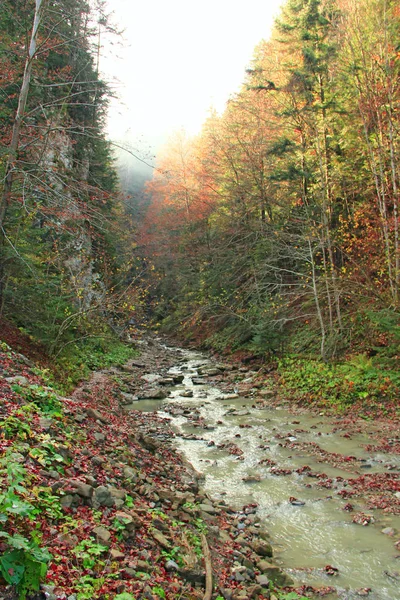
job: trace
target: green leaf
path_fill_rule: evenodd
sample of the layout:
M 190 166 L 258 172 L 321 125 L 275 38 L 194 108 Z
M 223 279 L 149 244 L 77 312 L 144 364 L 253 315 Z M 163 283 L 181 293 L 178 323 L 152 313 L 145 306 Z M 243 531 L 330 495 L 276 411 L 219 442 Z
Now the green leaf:
M 18 585 L 21 581 L 24 575 L 25 571 L 25 566 L 24 553 L 19 550 L 15 550 L 4 554 L 0 557 L 0 570 L 2 575 L 6 582 L 12 585 Z

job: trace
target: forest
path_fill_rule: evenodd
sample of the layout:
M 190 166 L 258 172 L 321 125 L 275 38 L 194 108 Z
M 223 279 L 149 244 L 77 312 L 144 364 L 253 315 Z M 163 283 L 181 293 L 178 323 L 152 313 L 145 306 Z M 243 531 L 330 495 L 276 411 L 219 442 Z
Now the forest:
M 111 348 L 125 355 L 117 340 L 129 322 L 148 321 L 220 352 L 244 351 L 267 357 L 305 355 L 326 364 L 350 357 L 360 372 L 385 368 L 392 383 L 398 366 L 400 258 L 399 241 L 399 9 L 396 2 L 338 0 L 288 1 L 283 7 L 269 39 L 256 47 L 241 90 L 231 96 L 222 115 L 211 112 L 197 138 L 178 131 L 159 155 L 153 177 L 142 194 L 136 190 L 129 199 L 119 184 L 111 145 L 103 132 L 110 93 L 98 72 L 100 29 L 112 31 L 104 2 L 89 3 L 82 0 L 42 3 L 36 8 L 37 30 L 31 33 L 35 17 L 33 2 L 4 2 L 1 14 L 2 107 L 1 162 L 3 185 L 1 208 L 1 314 L 43 345 L 46 352 L 61 365 L 100 364 Z M 26 47 L 36 46 L 25 61 Z M 27 45 L 16 43 L 22 35 Z
M 157 314 L 164 326 L 224 351 L 246 348 L 257 354 L 319 355 L 324 362 L 354 355 L 364 369 L 381 355 L 390 371 L 398 368 L 400 255 L 399 250 L 399 7 L 397 2 L 352 0 L 307 1 L 291 0 L 284 5 L 270 38 L 256 47 L 241 90 L 230 97 L 223 115 L 210 114 L 199 136 L 191 140 L 183 133 L 177 133 L 159 158 L 157 171 L 148 186 L 151 202 L 145 222 L 140 226 L 140 238 L 155 266 Z
M 117 317 L 130 303 L 130 271 L 135 260 L 131 252 L 133 242 L 129 240 L 130 217 L 118 188 L 117 175 L 110 143 L 105 137 L 104 130 L 108 100 L 112 93 L 98 73 L 100 30 L 112 30 L 103 2 L 90 3 L 83 0 L 29 2 L 22 0 L 2 0 L 0 15 L 0 67 L 1 71 L 0 172 L 2 182 L 0 216 L 0 247 L 1 257 L 0 286 L 1 317 L 10 322 L 41 345 L 39 350 L 59 366 L 60 372 L 75 372 L 75 382 L 85 371 L 86 366 L 95 366 L 107 352 L 117 354 L 127 352 L 119 343 Z
M 374 571 L 364 574 L 369 552 L 351 567 L 347 599 L 369 595 L 374 584 L 373 600 L 394 600 L 398 584 L 400 492 L 398 432 L 400 377 L 400 6 L 397 0 L 285 0 L 269 37 L 256 45 L 239 90 L 233 91 L 222 113 L 212 109 L 196 137 L 178 130 L 158 153 L 151 181 L 136 181 L 116 159 L 115 145 L 106 135 L 107 111 L 114 91 L 101 74 L 102 35 L 120 37 L 106 0 L 0 0 L 0 596 L 6 600 L 158 600 L 305 600 L 312 597 L 338 598 L 331 582 L 346 570 L 338 539 L 332 550 L 339 566 L 327 564 L 329 552 L 310 566 L 299 564 L 293 578 L 285 572 L 249 490 L 261 489 L 284 476 L 288 491 L 264 512 L 307 515 L 308 508 L 334 506 L 333 536 L 339 523 L 374 530 Z M 193 468 L 191 442 L 211 453 L 199 466 L 206 469 L 235 464 L 220 486 L 245 488 L 242 506 L 235 509 L 225 491 L 216 499 L 203 487 L 206 476 Z M 319 585 L 303 578 L 317 568 Z M 186 419 L 187 430 L 178 435 L 175 425 Z M 274 427 L 277 409 L 288 415 Z M 154 403 L 151 411 L 139 408 L 140 401 Z M 247 456 L 252 435 L 256 450 Z

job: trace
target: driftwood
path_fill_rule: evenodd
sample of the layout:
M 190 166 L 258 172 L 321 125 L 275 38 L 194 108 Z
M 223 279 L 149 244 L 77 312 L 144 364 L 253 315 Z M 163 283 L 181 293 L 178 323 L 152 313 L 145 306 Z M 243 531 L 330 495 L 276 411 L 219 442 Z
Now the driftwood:
M 203 600 L 211 600 L 212 596 L 213 585 L 212 574 L 212 567 L 210 550 L 205 536 L 202 532 L 201 537 L 202 547 L 205 565 L 206 579 L 205 596 L 204 594 Z

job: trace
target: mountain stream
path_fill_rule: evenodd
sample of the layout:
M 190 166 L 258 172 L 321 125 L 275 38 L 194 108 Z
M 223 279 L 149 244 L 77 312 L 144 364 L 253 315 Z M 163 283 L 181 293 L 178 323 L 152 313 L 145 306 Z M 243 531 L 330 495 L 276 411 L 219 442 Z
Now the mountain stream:
M 183 382 L 172 387 L 168 398 L 164 400 L 144 400 L 133 403 L 136 410 L 155 411 L 169 419 L 175 432 L 174 445 L 204 477 L 204 490 L 212 497 L 238 509 L 249 504 L 258 504 L 257 515 L 271 535 L 276 561 L 299 585 L 335 586 L 340 599 L 349 600 L 364 596 L 371 600 L 400 600 L 400 545 L 395 545 L 400 529 L 400 516 L 368 509 L 361 498 L 347 496 L 347 481 L 366 473 L 398 473 L 400 469 L 400 455 L 366 451 L 365 446 L 371 441 L 367 433 L 359 432 L 347 437 L 337 425 L 337 418 L 300 411 L 296 413 L 288 410 L 288 405 L 274 406 L 257 405 L 254 397 L 242 397 L 236 393 L 225 393 L 203 374 L 212 373 L 214 363 L 201 353 L 181 349 L 179 363 L 168 371 L 171 376 L 183 375 Z M 345 458 L 335 466 L 322 460 L 325 452 Z M 353 522 L 354 514 L 360 514 L 361 523 Z M 354 462 L 346 466 L 346 457 L 354 457 Z

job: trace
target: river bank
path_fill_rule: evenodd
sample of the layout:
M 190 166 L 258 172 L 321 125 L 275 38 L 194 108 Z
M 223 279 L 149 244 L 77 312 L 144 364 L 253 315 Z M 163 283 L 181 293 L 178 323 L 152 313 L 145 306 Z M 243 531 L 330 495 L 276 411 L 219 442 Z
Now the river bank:
M 49 548 L 52 556 L 48 563 L 47 584 L 36 598 L 80 600 L 87 598 L 187 598 L 285 598 L 285 594 L 269 590 L 273 581 L 290 591 L 295 577 L 298 592 L 308 597 L 316 594 L 334 597 L 336 566 L 326 561 L 322 580 L 315 584 L 311 568 L 309 582 L 299 582 L 298 572 L 284 573 L 280 553 L 274 559 L 269 532 L 273 527 L 262 506 L 263 488 L 260 502 L 251 501 L 258 486 L 272 474 L 277 481 L 294 475 L 278 471 L 282 466 L 265 463 L 261 469 L 255 462 L 250 472 L 240 436 L 255 426 L 248 423 L 252 411 L 257 410 L 265 428 L 267 421 L 262 410 L 274 410 L 282 401 L 274 397 L 274 390 L 264 387 L 256 371 L 239 364 L 217 364 L 202 355 L 188 356 L 185 350 L 169 347 L 163 340 L 148 336 L 138 343 L 141 355 L 121 368 L 94 373 L 90 381 L 81 384 L 69 398 L 58 398 L 23 358 L 7 350 L 2 353 L 2 455 L 23 470 L 23 490 L 14 493 L 28 505 L 26 515 L 10 513 L 3 528 L 9 536 L 18 533 L 30 544 L 25 557 L 36 547 Z M 279 444 L 289 455 L 300 450 L 335 468 L 363 466 L 346 455 L 292 439 L 300 428 L 294 423 L 273 433 Z M 398 511 L 398 470 L 385 475 L 374 494 L 390 513 Z M 238 464 L 246 471 L 248 479 L 234 486 L 253 486 L 244 503 L 227 493 L 227 477 L 234 479 Z M 320 477 L 320 471 L 305 469 L 295 477 L 308 477 L 328 490 L 329 479 L 335 494 L 341 491 L 333 477 Z M 361 480 L 348 489 L 354 496 L 371 491 L 371 482 L 379 481 L 380 473 L 370 473 L 374 477 Z M 219 449 L 218 428 L 224 433 L 224 419 L 243 419 L 226 425 L 235 439 Z M 352 419 L 343 422 L 343 442 L 356 433 L 358 424 Z M 389 430 L 379 424 L 372 440 L 377 448 Z M 290 497 L 285 490 L 285 505 L 301 509 L 303 498 Z M 379 597 L 367 585 L 353 589 L 357 596 Z M 13 586 L 2 586 L 0 597 L 10 599 L 16 596 Z M 214 580 L 212 597 L 206 589 L 206 573 L 211 568 Z M 396 529 L 388 527 L 387 537 L 395 555 Z M 14 485 L 3 465 L 2 491 Z M 210 385 L 219 387 L 215 405 L 210 397 Z M 211 424 L 201 412 L 208 407 L 214 413 Z M 235 407 L 227 417 L 222 414 L 232 409 L 224 407 L 221 399 Z M 0 549 L 5 553 L 10 550 L 11 538 Z M 207 452 L 217 452 L 218 457 L 207 457 Z M 210 552 L 207 570 L 203 559 Z M 40 525 L 41 539 L 34 533 Z M 268 446 L 266 438 L 257 445 Z M 397 578 L 392 569 L 387 577 Z M 184 453 L 197 470 L 189 466 Z M 221 406 L 221 418 L 216 417 Z
M 166 418 L 136 410 L 126 410 L 126 404 L 134 390 L 149 400 L 152 395 L 145 374 L 164 373 L 178 360 L 179 352 L 161 347 L 150 339 L 143 344 L 140 358 L 129 362 L 123 370 L 115 369 L 94 373 L 90 381 L 82 383 L 69 398 L 58 396 L 28 360 L 2 344 L 0 359 L 1 410 L 0 465 L 1 487 L 0 598 L 8 600 L 19 598 L 58 600 L 83 600 L 89 598 L 129 600 L 142 598 L 193 599 L 222 597 L 227 599 L 272 598 L 280 596 L 270 592 L 270 581 L 285 585 L 292 582 L 271 559 L 272 550 L 265 529 L 261 527 L 253 505 L 232 510 L 225 501 L 215 502 L 201 489 L 202 479 L 174 449 L 169 441 L 175 437 Z M 244 546 L 235 539 L 244 523 L 250 536 Z

